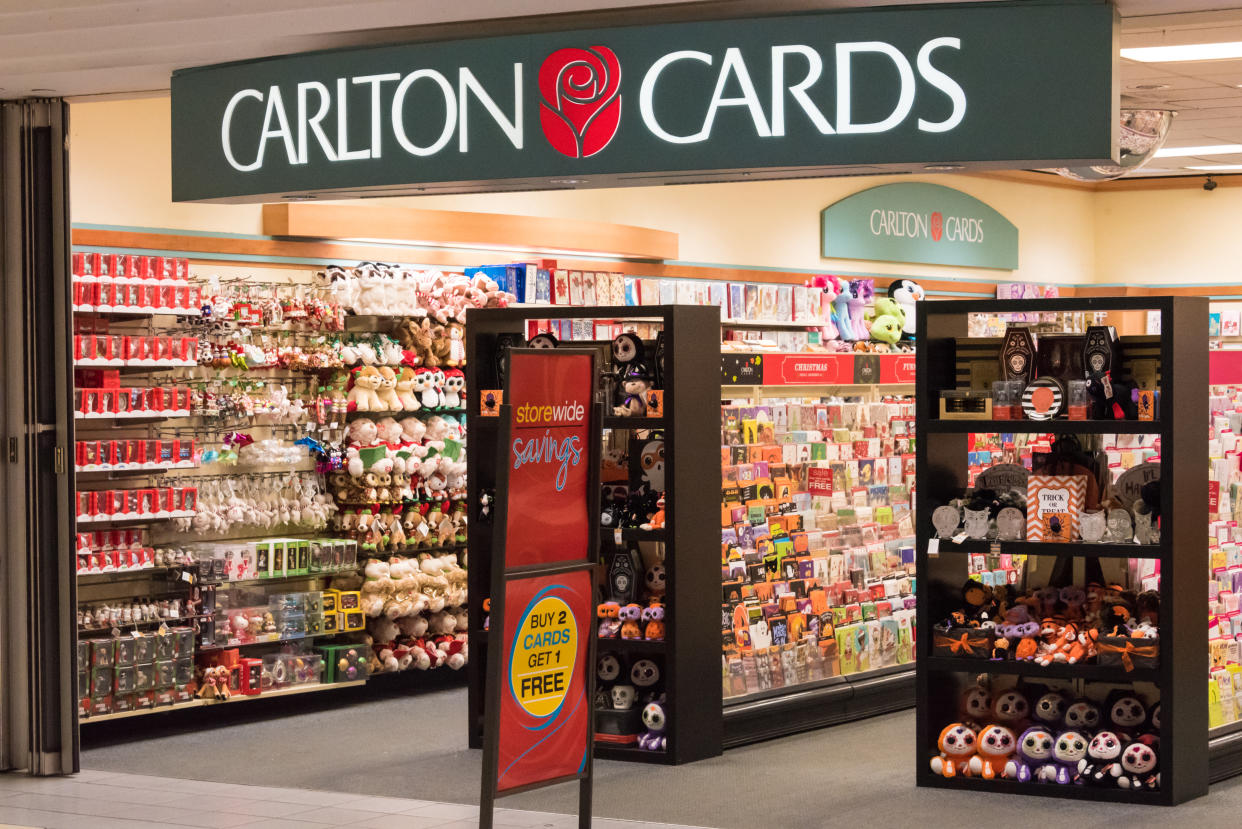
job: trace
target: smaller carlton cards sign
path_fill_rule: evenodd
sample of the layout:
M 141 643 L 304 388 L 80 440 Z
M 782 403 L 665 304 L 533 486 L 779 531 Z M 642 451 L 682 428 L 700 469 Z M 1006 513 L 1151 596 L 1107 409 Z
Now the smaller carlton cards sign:
M 965 266 L 1012 270 L 1018 267 L 1018 230 L 1010 221 L 986 203 L 955 189 L 931 183 L 907 182 L 874 187 L 849 196 L 822 210 L 822 255 L 827 258 Z
M 544 354 L 512 352 L 507 394 L 512 418 L 510 444 L 508 448 L 509 477 L 506 537 L 506 564 L 509 568 L 579 560 L 586 556 L 589 531 L 587 513 L 588 452 L 593 381 L 591 357 L 584 354 Z

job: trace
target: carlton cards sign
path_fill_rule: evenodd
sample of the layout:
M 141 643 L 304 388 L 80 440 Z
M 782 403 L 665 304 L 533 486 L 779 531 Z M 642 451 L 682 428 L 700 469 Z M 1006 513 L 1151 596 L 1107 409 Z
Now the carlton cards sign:
M 328 191 L 357 195 L 399 191 L 445 192 L 493 187 L 615 186 L 738 178 L 745 171 L 803 176 L 842 167 L 917 170 L 928 164 L 956 163 L 1004 168 L 1107 161 L 1115 156 L 1117 120 L 1115 16 L 1104 3 L 1041 3 L 833 12 L 739 20 L 580 31 L 322 52 L 177 71 L 172 80 L 174 200 L 200 200 Z
M 1017 227 L 989 205 L 961 191 L 940 185 L 920 182 L 901 182 L 867 189 L 836 202 L 821 212 L 822 254 L 825 258 L 837 258 L 963 266 L 1013 270 L 1018 267 L 1019 248 Z

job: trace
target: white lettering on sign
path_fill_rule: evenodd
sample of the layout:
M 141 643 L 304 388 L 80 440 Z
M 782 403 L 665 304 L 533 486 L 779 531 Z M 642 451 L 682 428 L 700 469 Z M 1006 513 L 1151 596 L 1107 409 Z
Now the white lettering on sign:
M 785 138 L 791 117 L 805 117 L 821 136 L 875 134 L 891 131 L 909 120 L 927 87 L 946 97 L 952 108 L 940 122 L 917 118 L 917 130 L 933 133 L 948 132 L 964 121 L 968 102 L 961 84 L 932 63 L 936 52 L 943 49 L 961 50 L 960 38 L 938 37 L 923 43 L 913 58 L 884 40 L 836 43 L 831 57 L 836 77 L 824 80 L 825 55 L 808 44 L 774 44 L 758 60 L 765 60 L 771 87 L 760 93 L 741 47 L 730 46 L 715 54 L 691 49 L 672 51 L 655 59 L 641 76 L 637 117 L 650 135 L 669 144 L 697 144 L 712 139 L 720 112 L 740 107 L 757 138 Z M 523 62 L 514 62 L 512 90 L 506 82 L 489 89 L 469 67 L 459 66 L 456 73 L 427 68 L 335 78 L 335 82 L 303 81 L 286 90 L 292 112 L 287 109 L 280 86 L 241 89 L 229 99 L 221 119 L 221 150 L 230 167 L 244 173 L 259 170 L 275 156 L 268 152 L 270 142 L 282 148 L 290 166 L 310 164 L 313 150 L 331 163 L 381 159 L 386 139 L 411 156 L 430 158 L 455 143 L 459 153 L 471 152 L 469 103 L 481 105 L 487 130 L 495 127 L 515 150 L 526 149 L 523 103 L 527 93 Z M 864 72 L 871 73 L 878 60 L 895 68 L 898 81 L 883 95 L 893 106 L 881 120 L 858 123 L 854 109 L 855 79 Z M 665 102 L 691 114 L 690 125 L 676 132 L 658 119 L 657 106 L 663 90 L 715 81 L 709 98 Z M 239 109 L 252 125 L 259 111 L 246 110 L 252 100 L 262 108 L 262 127 L 247 139 L 233 133 Z M 952 225 L 946 220 L 945 235 L 954 240 L 981 241 L 982 226 Z M 918 236 L 906 217 L 887 217 L 885 234 Z M 366 145 L 350 147 L 350 127 L 357 142 L 361 125 L 368 127 Z M 425 145 L 410 137 L 414 123 L 427 128 Z M 835 99 L 835 124 L 824 114 L 823 103 Z M 324 126 L 335 115 L 335 138 Z M 624 109 L 615 118 L 626 118 Z
M 951 241 L 982 245 L 985 237 L 983 219 L 951 215 L 942 217 L 942 225 L 935 220 L 941 215 L 909 211 L 877 208 L 871 211 L 868 225 L 873 236 L 938 240 L 942 237 Z

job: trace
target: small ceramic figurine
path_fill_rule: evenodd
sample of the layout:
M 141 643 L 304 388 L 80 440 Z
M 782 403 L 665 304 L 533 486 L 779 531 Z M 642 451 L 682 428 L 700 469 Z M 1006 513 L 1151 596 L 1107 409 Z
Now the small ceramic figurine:
M 996 522 L 998 539 L 1004 541 L 1021 541 L 1025 536 L 1025 517 L 1020 509 L 1013 507 L 1003 507 L 998 513 Z
M 989 514 L 990 510 L 986 508 L 982 509 L 975 509 L 965 508 L 964 528 L 968 536 L 973 539 L 986 539 L 990 529 Z
M 1111 543 L 1131 543 L 1133 539 L 1133 530 L 1130 513 L 1124 508 L 1116 508 L 1108 510 L 1107 523 L 1107 535 L 1106 540 Z
M 1103 539 L 1106 531 L 1106 515 L 1103 510 L 1083 511 L 1080 517 L 1080 532 L 1083 540 L 1087 542 L 1098 542 Z
M 943 505 L 938 507 L 933 511 L 932 522 L 937 532 L 937 538 L 950 538 L 956 531 L 961 520 L 961 512 L 958 507 L 950 505 Z

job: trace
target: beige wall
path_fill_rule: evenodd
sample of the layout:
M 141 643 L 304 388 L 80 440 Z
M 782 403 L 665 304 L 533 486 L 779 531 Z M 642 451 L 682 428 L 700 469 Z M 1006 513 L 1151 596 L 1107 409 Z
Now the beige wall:
M 392 200 L 414 206 L 594 219 L 666 229 L 681 235 L 680 259 L 689 262 L 781 268 L 896 273 L 975 280 L 1085 283 L 1093 280 L 1100 269 L 1093 194 L 961 175 L 918 177 L 902 176 L 692 185 L 669 187 L 428 197 Z M 168 97 L 80 103 L 71 109 L 71 203 L 74 222 L 84 223 L 257 234 L 262 232 L 259 206 L 174 204 L 170 202 L 170 118 Z M 819 210 L 839 199 L 873 185 L 900 180 L 930 180 L 957 188 L 986 201 L 1020 228 L 1020 267 L 1016 272 L 822 259 L 819 255 Z
M 1095 194 L 1096 281 L 1108 284 L 1237 284 L 1242 281 L 1242 188 L 1219 187 L 1210 193 L 1197 186 L 1192 189 L 1162 190 Z

